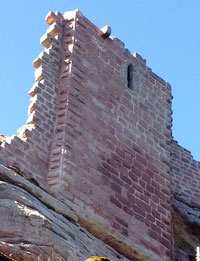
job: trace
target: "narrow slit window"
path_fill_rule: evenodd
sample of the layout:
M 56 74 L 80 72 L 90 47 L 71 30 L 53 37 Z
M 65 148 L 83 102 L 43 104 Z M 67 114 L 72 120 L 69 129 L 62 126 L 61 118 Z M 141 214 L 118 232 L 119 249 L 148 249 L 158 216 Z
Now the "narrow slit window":
M 127 68 L 127 84 L 128 88 L 133 90 L 133 65 L 131 64 L 129 64 Z

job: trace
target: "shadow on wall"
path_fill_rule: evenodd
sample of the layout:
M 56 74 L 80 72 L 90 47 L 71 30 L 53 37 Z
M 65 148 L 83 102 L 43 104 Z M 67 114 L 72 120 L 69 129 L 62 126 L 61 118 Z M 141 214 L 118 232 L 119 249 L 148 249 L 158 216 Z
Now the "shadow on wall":
M 0 255 L 0 261 L 12 261 L 14 259 L 10 259 L 5 256 L 1 254 Z

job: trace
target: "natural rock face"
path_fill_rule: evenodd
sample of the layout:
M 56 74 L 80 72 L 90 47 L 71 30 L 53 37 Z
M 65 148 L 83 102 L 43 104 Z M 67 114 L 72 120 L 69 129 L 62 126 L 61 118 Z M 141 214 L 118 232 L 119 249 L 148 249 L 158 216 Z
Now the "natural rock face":
M 94 255 L 107 256 L 113 260 L 128 260 L 113 249 L 92 235 L 85 229 L 78 224 L 78 220 L 76 216 L 65 203 L 65 200 L 54 194 L 49 193 L 47 188 L 41 188 L 30 182 L 20 175 L 5 167 L 0 164 L 0 211 L 1 215 L 0 230 L 0 252 L 13 260 L 22 261 L 51 261 L 55 260 L 66 261 L 82 261 Z
M 173 202 L 173 212 L 172 216 L 173 220 L 173 226 L 175 246 L 174 260 L 177 261 L 195 261 L 196 250 L 197 246 L 200 246 L 200 208 L 190 206 L 186 203 L 176 199 L 174 199 Z

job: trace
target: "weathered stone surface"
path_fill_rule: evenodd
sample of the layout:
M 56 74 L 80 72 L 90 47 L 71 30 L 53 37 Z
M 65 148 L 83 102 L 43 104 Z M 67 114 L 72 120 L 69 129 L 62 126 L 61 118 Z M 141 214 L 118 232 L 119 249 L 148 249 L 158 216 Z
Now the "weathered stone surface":
M 97 255 L 102 256 L 107 256 L 113 260 L 129 260 L 123 257 L 112 248 L 93 236 L 84 228 L 78 225 L 76 216 L 63 201 L 64 200 L 56 195 L 49 194 L 47 189 L 38 187 L 15 172 L 1 165 L 0 166 L 0 211 L 1 215 L 0 232 L 0 253 L 4 253 L 6 256 L 18 261 L 53 260 L 69 260 L 78 261 L 84 260 L 91 256 Z
M 172 206 L 173 206 L 173 212 L 172 216 L 173 220 L 173 226 L 175 245 L 175 251 L 174 255 L 175 261 L 188 261 L 195 260 L 196 250 L 197 246 L 200 246 L 200 208 L 190 206 L 188 203 L 184 202 L 179 199 L 174 198 Z
M 175 251 L 174 256 L 174 260 L 177 261 L 190 261 L 190 260 L 188 256 L 183 250 L 176 248 Z
M 173 199 L 172 204 L 173 210 L 172 215 L 175 247 L 174 252 L 174 257 L 176 261 L 189 260 L 195 260 L 196 248 L 198 246 L 200 246 L 200 200 L 199 202 L 200 194 L 200 162 L 195 161 L 189 151 L 179 146 L 177 142 L 173 141 L 171 145 L 172 156 L 171 157 L 171 190 L 173 195 Z

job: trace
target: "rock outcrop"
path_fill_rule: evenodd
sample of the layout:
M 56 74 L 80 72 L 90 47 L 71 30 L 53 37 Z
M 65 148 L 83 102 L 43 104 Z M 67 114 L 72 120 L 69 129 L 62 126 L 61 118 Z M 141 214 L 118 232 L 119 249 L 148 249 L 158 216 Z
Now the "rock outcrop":
M 85 229 L 79 225 L 77 216 L 73 212 L 66 204 L 64 199 L 57 195 L 50 192 L 47 187 L 35 185 L 33 180 L 26 180 L 23 173 L 17 173 L 10 169 L 0 165 L 0 211 L 1 215 L 0 234 L 0 252 L 12 260 L 21 261 L 52 261 L 56 260 L 65 261 L 81 261 L 95 255 L 103 256 L 107 256 L 113 260 L 128 260 L 100 240 L 96 238 Z
M 178 199 L 174 198 L 172 204 L 173 210 L 172 215 L 173 223 L 174 239 L 175 243 L 174 260 L 177 261 L 195 261 L 196 250 L 197 246 L 200 246 L 200 207 L 198 206 L 192 206 L 188 204 L 190 203 L 184 202 L 180 199 Z

